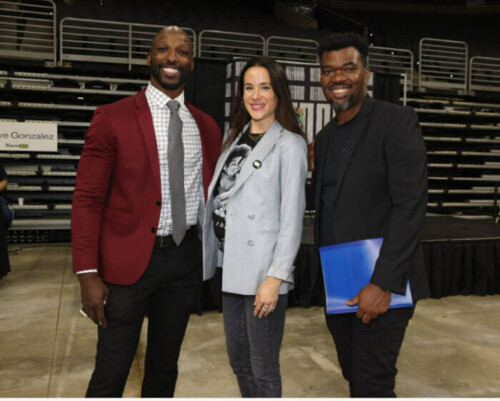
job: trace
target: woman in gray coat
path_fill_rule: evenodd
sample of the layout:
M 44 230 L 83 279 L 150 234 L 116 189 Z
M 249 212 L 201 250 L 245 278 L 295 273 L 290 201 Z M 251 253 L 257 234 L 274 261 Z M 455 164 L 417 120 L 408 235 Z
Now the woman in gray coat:
M 214 277 L 216 267 L 222 267 L 223 314 L 227 348 L 231 365 L 237 377 L 242 397 L 281 397 L 281 378 L 279 366 L 279 355 L 284 328 L 287 294 L 293 287 L 293 264 L 300 244 L 305 203 L 305 183 L 307 171 L 307 148 L 303 133 L 295 117 L 285 72 L 279 64 L 267 57 L 252 58 L 243 69 L 238 82 L 235 110 L 229 134 L 223 146 L 209 190 L 203 230 L 204 280 Z

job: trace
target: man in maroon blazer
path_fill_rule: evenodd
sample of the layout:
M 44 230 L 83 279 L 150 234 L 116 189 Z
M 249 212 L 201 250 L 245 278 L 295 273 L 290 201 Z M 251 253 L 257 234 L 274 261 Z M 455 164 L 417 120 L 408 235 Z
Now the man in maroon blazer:
M 184 88 L 194 66 L 191 41 L 184 31 L 176 27 L 166 27 L 154 37 L 147 59 L 151 74 L 149 86 L 135 95 L 96 109 L 85 142 L 79 166 L 73 200 L 72 227 L 73 264 L 81 285 L 82 310 L 98 327 L 96 365 L 87 392 L 88 397 L 121 397 L 137 347 L 144 315 L 148 314 L 148 339 L 142 396 L 171 397 L 174 393 L 179 352 L 189 318 L 194 306 L 201 276 L 201 243 L 197 234 L 198 216 L 202 216 L 207 188 L 210 182 L 221 143 L 220 131 L 214 119 L 184 101 Z M 184 195 L 182 199 L 185 222 L 181 235 L 172 236 L 173 222 L 180 213 L 172 213 L 174 198 L 179 199 L 179 190 L 170 191 L 176 168 L 169 164 L 169 140 L 173 143 L 172 132 L 177 132 L 183 154 L 178 168 L 183 170 Z M 178 159 L 175 153 L 170 163 Z

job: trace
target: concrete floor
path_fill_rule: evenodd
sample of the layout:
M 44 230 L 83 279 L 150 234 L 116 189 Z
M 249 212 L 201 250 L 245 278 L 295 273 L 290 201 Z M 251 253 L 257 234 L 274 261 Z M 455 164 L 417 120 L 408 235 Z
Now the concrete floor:
M 95 325 L 79 314 L 80 298 L 78 282 L 71 270 L 71 252 L 69 244 L 50 244 L 45 246 L 25 245 L 18 253 L 11 253 L 12 272 L 0 282 L 0 397 L 83 397 L 93 366 L 96 336 Z M 400 397 L 500 397 L 500 295 L 483 297 L 450 297 L 438 300 L 430 299 L 420 302 L 408 329 L 399 360 L 399 372 L 396 391 Z M 284 397 L 348 397 L 347 386 L 340 373 L 333 344 L 324 322 L 322 308 L 318 307 L 305 308 L 297 307 L 288 310 L 285 334 L 281 355 Z M 239 397 L 236 381 L 229 367 L 225 347 L 221 315 L 216 311 L 192 316 L 181 354 L 179 378 L 175 397 Z M 145 347 L 145 341 L 141 340 L 136 359 L 132 367 L 125 393 L 125 397 L 139 397 Z

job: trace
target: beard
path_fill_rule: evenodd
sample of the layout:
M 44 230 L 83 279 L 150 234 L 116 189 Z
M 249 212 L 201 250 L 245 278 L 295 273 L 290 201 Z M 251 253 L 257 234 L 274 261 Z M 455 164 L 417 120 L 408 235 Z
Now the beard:
M 343 102 L 336 102 L 332 99 L 330 102 L 336 112 L 344 112 L 354 107 L 355 103 L 354 95 L 352 93 L 348 98 L 348 99 Z
M 337 86 L 346 86 L 350 88 L 355 90 L 350 94 L 346 100 L 339 102 L 335 101 L 334 99 L 330 99 L 330 103 L 336 112 L 344 112 L 354 107 L 363 99 L 366 92 L 366 86 L 364 77 L 361 77 L 358 85 L 346 81 L 333 85 L 334 89 Z
M 184 66 L 170 65 L 173 67 L 179 67 L 179 79 L 175 82 L 167 82 L 162 79 L 161 69 L 166 66 L 153 65 L 153 63 L 150 68 L 150 74 L 164 89 L 169 90 L 174 90 L 179 88 L 185 85 L 189 80 L 192 72 L 190 66 Z

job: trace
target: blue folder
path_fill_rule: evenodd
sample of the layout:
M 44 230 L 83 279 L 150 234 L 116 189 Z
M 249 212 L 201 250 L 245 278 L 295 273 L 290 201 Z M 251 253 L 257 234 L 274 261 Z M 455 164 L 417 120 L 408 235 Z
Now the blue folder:
M 345 302 L 353 298 L 365 285 L 369 283 L 383 242 L 383 238 L 370 239 L 327 246 L 319 248 L 323 272 L 326 294 L 326 309 L 328 314 L 356 312 L 359 306 L 348 306 Z M 390 308 L 414 306 L 408 281 L 405 296 L 391 293 L 391 299 Z

